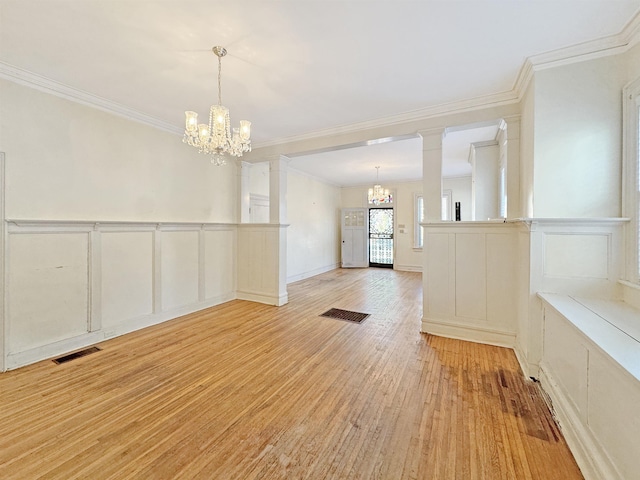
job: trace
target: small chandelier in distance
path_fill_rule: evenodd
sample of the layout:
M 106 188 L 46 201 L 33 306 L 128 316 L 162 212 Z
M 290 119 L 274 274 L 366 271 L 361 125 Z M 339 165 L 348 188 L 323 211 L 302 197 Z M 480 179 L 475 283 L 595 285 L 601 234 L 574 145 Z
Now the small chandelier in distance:
M 251 152 L 250 134 L 251 122 L 244 120 L 240 121 L 240 127 L 231 129 L 230 124 L 229 109 L 221 105 L 221 58 L 227 54 L 226 49 L 220 46 L 214 46 L 211 51 L 218 57 L 218 104 L 210 107 L 208 124 L 198 124 L 198 113 L 191 111 L 185 111 L 186 124 L 183 142 L 198 148 L 200 153 L 211 155 L 211 163 L 218 166 L 226 165 L 226 155 L 241 157 L 244 152 Z
M 389 191 L 389 189 L 383 189 L 379 182 L 378 178 L 379 174 L 379 166 L 376 166 L 376 183 L 373 187 L 368 189 L 368 203 L 378 205 L 382 203 L 392 203 L 392 196 Z

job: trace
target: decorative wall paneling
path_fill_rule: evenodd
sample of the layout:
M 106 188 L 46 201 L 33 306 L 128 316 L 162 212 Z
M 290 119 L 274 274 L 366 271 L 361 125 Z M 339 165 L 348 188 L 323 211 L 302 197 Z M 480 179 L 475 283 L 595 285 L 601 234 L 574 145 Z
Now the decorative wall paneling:
M 596 301 L 555 294 L 542 294 L 544 316 L 544 346 L 540 377 L 543 387 L 550 395 L 565 436 L 586 479 L 635 479 L 640 466 L 637 450 L 640 440 L 640 418 L 636 413 L 640 403 L 640 346 L 639 339 L 627 334 L 609 322 L 632 320 L 631 325 L 636 326 L 640 312 L 620 302 L 604 300 Z
M 5 369 L 11 369 L 60 354 L 236 298 L 236 248 L 237 229 L 236 224 L 75 222 L 9 220 L 7 224 L 5 312 Z
M 628 219 L 616 218 L 594 218 L 592 219 L 526 219 L 525 222 L 529 229 L 528 240 L 529 251 L 520 253 L 529 257 L 528 273 L 524 275 L 528 288 L 526 304 L 522 309 L 526 316 L 523 322 L 524 330 L 520 330 L 517 351 L 519 358 L 526 358 L 526 363 L 523 367 L 527 375 L 537 377 L 539 373 L 538 368 L 542 358 L 543 340 L 543 321 L 542 304 L 536 293 L 541 292 L 609 299 L 620 299 L 622 294 L 621 287 L 618 281 L 623 271 L 623 226 Z
M 447 222 L 422 224 L 425 232 L 423 330 L 430 333 L 514 348 L 526 375 L 538 377 L 543 341 L 542 308 L 537 292 L 546 292 L 600 298 L 621 299 L 621 286 L 618 281 L 622 272 L 622 227 L 627 219 L 614 218 L 592 219 L 522 219 L 504 222 Z
M 518 224 L 499 222 L 442 222 L 444 223 L 423 224 L 425 235 L 424 293 L 422 331 L 434 334 L 474 341 L 511 347 L 515 346 L 517 307 L 517 282 Z
M 288 302 L 286 283 L 287 225 L 273 224 L 238 224 L 238 263 L 237 298 L 280 306 Z

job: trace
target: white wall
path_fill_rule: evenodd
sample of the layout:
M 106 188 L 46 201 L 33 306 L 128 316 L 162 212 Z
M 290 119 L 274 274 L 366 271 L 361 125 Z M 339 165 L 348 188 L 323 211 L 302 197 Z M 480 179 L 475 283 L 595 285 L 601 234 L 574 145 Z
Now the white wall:
M 340 208 L 341 196 L 339 187 L 331 185 L 290 169 L 287 178 L 287 209 L 289 226 L 287 230 L 287 283 L 312 276 L 338 267 L 340 262 Z
M 394 244 L 395 249 L 394 256 L 394 268 L 399 270 L 422 271 L 422 249 L 415 249 L 414 244 L 415 212 L 414 207 L 415 195 L 422 195 L 422 181 L 416 182 L 390 183 L 383 183 L 383 187 L 391 190 L 394 194 L 395 229 Z M 341 188 L 342 208 L 368 208 L 367 199 L 367 191 L 370 186 L 357 186 Z
M 0 80 L 0 123 L 2 127 L 2 148 L 6 153 L 6 218 L 65 220 L 162 221 L 235 222 L 236 188 L 235 169 L 233 165 L 216 168 L 193 148 L 182 143 L 180 137 L 8 81 Z
M 536 72 L 535 97 L 534 217 L 615 217 L 621 214 L 621 90 L 626 81 L 626 69 L 623 56 L 618 55 L 583 62 Z
M 269 184 L 270 166 L 269 162 L 252 163 L 251 166 L 249 175 L 250 181 L 250 194 L 269 196 Z
M 490 145 L 474 146 L 472 160 L 473 174 L 472 185 L 474 213 L 473 220 L 483 221 L 494 219 L 499 217 L 499 169 L 500 153 L 498 144 Z
M 461 177 L 446 177 L 442 179 L 442 186 L 443 190 L 452 190 L 452 220 L 455 220 L 455 203 L 460 201 L 461 207 L 461 221 L 472 221 L 472 211 L 471 207 L 472 203 L 472 183 L 471 176 L 465 176 Z

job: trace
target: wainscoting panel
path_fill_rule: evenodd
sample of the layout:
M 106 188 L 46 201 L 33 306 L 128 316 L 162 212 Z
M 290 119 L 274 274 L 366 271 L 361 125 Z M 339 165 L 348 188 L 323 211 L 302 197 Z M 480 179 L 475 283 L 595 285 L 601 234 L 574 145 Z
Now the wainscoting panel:
M 583 278 L 609 279 L 609 265 L 608 264 L 611 234 L 564 233 L 546 233 L 544 237 L 544 275 L 548 277 Z
M 430 224 L 422 224 L 425 230 L 425 250 L 424 301 L 422 331 L 435 334 L 474 341 L 514 347 L 517 325 L 517 278 L 518 258 L 517 251 L 519 226 L 513 223 L 495 222 L 443 222 Z
M 455 236 L 456 240 L 455 247 L 456 251 L 455 262 L 455 313 L 457 317 L 464 317 L 478 321 L 487 321 L 487 267 L 486 244 L 486 233 L 460 233 Z
M 449 257 L 455 255 L 455 236 L 444 233 L 429 233 L 424 236 L 425 242 L 424 252 L 426 264 L 423 276 L 428 287 L 425 291 L 425 311 L 428 307 L 429 314 L 442 318 L 453 316 L 454 312 L 453 293 L 451 285 L 455 286 L 453 273 L 451 270 Z
M 638 442 L 640 438 L 640 417 L 637 412 L 640 404 L 640 383 L 626 371 L 620 368 L 609 358 L 594 348 L 591 352 L 589 364 L 589 408 L 588 425 L 602 445 L 606 445 L 607 452 L 612 464 L 616 466 L 622 478 L 627 479 L 637 478 L 640 461 L 638 457 Z
M 579 332 L 552 309 L 546 309 L 545 314 L 544 343 L 544 357 L 547 364 L 552 366 L 554 378 L 571 402 L 573 407 L 583 420 L 587 418 L 587 374 L 589 366 L 589 350 L 583 345 Z
M 107 232 L 102 234 L 101 243 L 102 296 L 101 300 L 102 310 L 102 327 L 107 328 L 122 323 L 128 319 L 135 318 L 153 313 L 153 232 Z
M 288 300 L 286 289 L 286 229 L 287 225 L 273 224 L 240 224 L 238 228 L 238 262 L 237 295 L 240 299 L 275 305 L 284 305 Z
M 15 234 L 9 235 L 8 282 L 8 324 L 9 354 L 38 347 L 88 333 L 89 281 L 88 250 L 89 237 L 87 233 L 70 233 L 38 233 Z
M 637 413 L 640 402 L 640 371 L 637 367 L 638 342 L 605 319 L 609 315 L 616 316 L 617 306 L 609 305 L 602 316 L 568 295 L 550 294 L 541 294 L 544 314 L 544 342 L 543 357 L 540 363 L 540 380 L 543 388 L 548 392 L 558 420 L 569 445 L 581 469 L 585 479 L 636 479 L 640 466 L 638 447 L 640 443 L 640 417 Z
M 104 339 L 133 331 L 236 298 L 236 249 L 237 225 L 223 224 L 56 221 L 38 220 L 8 220 L 7 224 L 6 305 L 5 336 L 8 340 L 4 368 L 11 369 L 56 356 L 97 343 Z M 273 251 L 262 248 L 255 255 L 273 255 Z M 254 266 L 260 264 L 262 257 L 256 256 Z M 277 238 L 277 228 L 268 234 Z M 259 278 L 268 277 L 264 271 Z
M 204 294 L 206 299 L 218 298 L 224 296 L 235 295 L 236 274 L 235 269 L 236 247 L 236 229 L 223 229 L 225 230 L 208 231 L 204 230 Z
M 543 331 L 542 304 L 536 293 L 542 292 L 603 299 L 617 299 L 622 297 L 622 289 L 618 281 L 624 269 L 622 229 L 627 220 L 623 218 L 579 218 L 575 219 L 559 218 L 548 219 L 538 218 L 524 221 L 529 225 L 529 236 L 530 248 L 528 253 L 529 263 L 528 293 L 526 317 L 520 322 L 528 325 L 527 330 L 520 330 L 521 343 L 526 346 L 528 374 L 532 376 L 538 376 L 538 370 L 543 354 Z
M 197 231 L 163 231 L 161 248 L 162 294 L 162 311 L 171 310 L 187 305 L 196 303 L 199 298 L 198 294 L 199 280 L 199 236 Z
M 518 246 L 519 234 L 512 232 L 507 233 L 486 233 L 486 259 L 487 309 L 486 318 L 491 320 L 495 327 L 508 331 L 515 331 L 518 306 L 518 273 L 519 263 Z
M 559 293 L 600 298 L 617 298 L 621 296 L 621 289 L 617 282 L 621 278 L 623 266 L 622 255 L 622 229 L 625 219 L 531 219 L 531 289 L 532 294 L 539 292 Z

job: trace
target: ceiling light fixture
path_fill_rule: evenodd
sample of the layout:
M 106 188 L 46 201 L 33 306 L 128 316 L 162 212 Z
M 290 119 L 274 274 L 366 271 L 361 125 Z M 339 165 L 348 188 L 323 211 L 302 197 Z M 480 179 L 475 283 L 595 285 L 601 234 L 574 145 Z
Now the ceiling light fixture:
M 376 183 L 373 187 L 368 189 L 368 203 L 378 205 L 382 203 L 392 203 L 392 196 L 389 190 L 383 188 L 379 183 L 379 166 L 376 166 Z
M 241 157 L 244 152 L 251 152 L 250 134 L 251 122 L 244 120 L 240 121 L 240 127 L 231 129 L 228 109 L 221 104 L 221 60 L 227 53 L 226 49 L 220 46 L 214 46 L 211 51 L 218 57 L 218 104 L 210 107 L 208 124 L 198 124 L 198 113 L 191 111 L 185 111 L 186 124 L 183 142 L 198 148 L 200 153 L 211 155 L 211 163 L 218 166 L 226 165 L 227 155 Z

